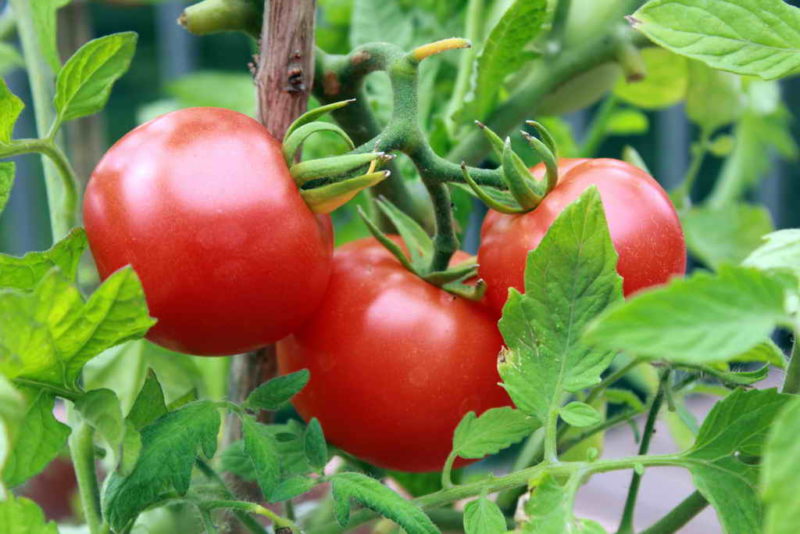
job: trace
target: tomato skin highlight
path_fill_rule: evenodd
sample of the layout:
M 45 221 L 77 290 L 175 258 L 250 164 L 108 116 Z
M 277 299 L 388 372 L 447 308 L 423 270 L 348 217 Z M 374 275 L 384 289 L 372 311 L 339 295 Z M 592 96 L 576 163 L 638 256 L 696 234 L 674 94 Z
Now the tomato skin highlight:
M 619 255 L 617 270 L 623 278 L 623 289 L 626 296 L 648 287 L 665 283 L 672 277 L 684 274 L 686 266 L 686 251 L 684 237 L 678 216 L 666 193 L 657 182 L 644 171 L 623 161 L 602 158 L 590 160 L 574 165 L 561 176 L 558 184 L 533 211 L 518 215 L 508 215 L 490 211 L 485 218 L 481 232 L 481 243 L 478 253 L 479 275 L 487 284 L 486 301 L 497 312 L 502 312 L 510 286 L 523 292 L 525 263 L 529 251 L 536 248 L 551 225 L 562 211 L 592 185 L 597 186 L 601 196 L 613 243 Z
M 323 302 L 305 325 L 277 345 L 279 372 L 285 374 L 305 368 L 310 370 L 310 383 L 292 402 L 304 419 L 318 418 L 329 441 L 346 451 L 382 468 L 419 472 L 440 470 L 451 449 L 453 430 L 468 411 L 480 413 L 489 408 L 511 404 L 501 385 L 496 366 L 502 340 L 496 326 L 496 316 L 482 304 L 456 297 L 424 281 L 409 272 L 373 238 L 366 238 L 335 249 L 331 280 Z M 467 255 L 460 252 L 453 261 L 462 261 Z
M 300 325 L 322 299 L 329 278 L 333 244 L 330 217 L 314 215 L 304 203 L 282 157 L 280 144 L 260 123 L 238 112 L 217 108 L 191 108 L 169 113 L 132 130 L 107 151 L 91 176 L 84 200 L 84 219 L 90 247 L 102 279 L 130 263 L 142 281 L 151 315 L 159 320 L 146 337 L 161 345 L 180 352 L 202 355 L 224 355 L 245 352 L 275 342 Z

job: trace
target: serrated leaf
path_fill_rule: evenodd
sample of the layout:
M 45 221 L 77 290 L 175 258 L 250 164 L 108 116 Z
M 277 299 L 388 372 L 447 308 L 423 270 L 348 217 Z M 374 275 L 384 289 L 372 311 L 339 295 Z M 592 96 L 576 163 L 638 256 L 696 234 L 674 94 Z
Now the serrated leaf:
M 797 475 L 797 466 L 800 462 L 800 440 L 797 433 L 800 428 L 800 398 L 795 398 L 788 402 L 775 419 L 764 446 L 760 479 L 761 496 L 766 509 L 764 534 L 794 534 L 800 521 L 800 479 Z
M 422 510 L 376 480 L 362 474 L 352 472 L 336 473 L 331 477 L 332 491 L 336 518 L 340 525 L 346 526 L 349 521 L 351 499 L 355 500 L 367 507 L 392 520 L 406 530 L 410 534 L 441 534 L 439 530 Z
M 724 264 L 741 262 L 761 243 L 763 235 L 771 232 L 774 228 L 771 215 L 765 207 L 743 203 L 737 203 L 719 208 L 709 207 L 693 207 L 681 216 L 687 246 L 692 255 L 709 267 L 716 269 Z
M 21 99 L 12 93 L 7 86 L 4 79 L 0 79 L 0 144 L 7 144 L 11 142 L 15 123 L 25 106 Z
M 569 498 L 566 488 L 548 473 L 536 486 L 524 508 L 528 518 L 522 525 L 522 534 L 561 534 L 572 532 L 574 523 L 572 511 L 569 507 Z
M 14 182 L 15 174 L 15 162 L 0 162 L 0 213 L 1 215 L 9 199 Z M 2 259 L 0 259 L 0 265 L 2 265 Z
M 742 115 L 745 105 L 745 99 L 741 80 L 738 76 L 728 73 L 714 70 L 696 61 L 690 61 L 688 65 L 689 81 L 686 97 L 686 113 L 690 120 L 706 131 L 712 132 L 737 120 Z
M 453 451 L 462 458 L 481 458 L 487 455 L 496 453 L 508 447 L 533 433 L 541 425 L 538 420 L 510 407 L 501 407 L 487 410 L 479 417 L 473 412 L 469 412 L 464 416 L 455 430 L 453 440 Z
M 800 278 L 800 229 L 789 229 L 777 231 L 765 236 L 763 244 L 755 250 L 743 261 L 743 265 L 755 267 L 761 269 L 790 269 Z
M 512 289 L 499 326 L 508 348 L 504 353 L 498 367 L 505 386 L 518 409 L 545 421 L 551 410 L 560 405 L 564 392 L 574 392 L 599 382 L 601 373 L 607 368 L 613 356 L 612 351 L 592 349 L 580 339 L 580 334 L 587 324 L 609 304 L 621 298 L 621 279 L 616 272 L 617 255 L 611 242 L 599 192 L 592 186 L 576 201 L 567 207 L 553 224 L 537 248 L 529 254 L 525 276 L 525 296 Z
M 476 78 L 471 93 L 471 100 L 466 101 L 465 108 L 459 113 L 469 119 L 483 119 L 491 108 L 506 76 L 519 70 L 522 65 L 534 56 L 523 52 L 524 47 L 540 33 L 547 16 L 547 0 L 515 0 L 508 8 L 489 34 L 476 61 Z
M 53 414 L 54 398 L 52 394 L 40 390 L 34 393 L 18 426 L 22 431 L 17 433 L 11 448 L 10 454 L 6 460 L 2 476 L 3 481 L 10 487 L 18 486 L 44 469 L 62 450 L 70 433 L 70 428 L 56 420 Z
M 283 481 L 272 491 L 271 502 L 280 502 L 289 500 L 299 496 L 311 490 L 318 484 L 317 480 L 310 478 L 298 476 L 294 476 Z
M 265 429 L 265 426 L 258 423 L 250 416 L 242 417 L 244 450 L 249 457 L 253 465 L 255 478 L 263 494 L 267 500 L 271 499 L 272 493 L 278 483 L 280 471 L 277 448 L 274 437 Z
M 684 99 L 688 82 L 687 62 L 685 58 L 659 47 L 644 48 L 639 52 L 645 67 L 645 76 L 642 80 L 630 82 L 621 76 L 614 90 L 614 94 L 624 101 L 644 109 L 659 109 L 671 106 Z
M 109 347 L 143 335 L 155 323 L 148 315 L 143 291 L 137 276 L 129 266 L 111 275 L 85 303 L 76 287 L 70 284 L 57 269 L 53 269 L 41 280 L 32 293 L 11 289 L 0 290 L 0 369 L 7 377 L 31 379 L 73 389 L 84 364 L 90 359 Z
M 87 392 L 75 403 L 75 407 L 85 422 L 95 430 L 95 435 L 104 441 L 108 450 L 111 454 L 112 460 L 115 466 L 118 462 L 121 455 L 122 442 L 126 432 L 126 427 L 119 400 L 113 391 L 106 389 L 99 389 Z
M 800 10 L 780 0 L 727 0 L 723 2 L 715 0 L 651 0 L 633 14 L 634 26 L 658 44 L 679 54 L 704 62 L 712 68 L 769 79 L 779 78 L 797 71 L 800 66 Z
M 328 463 L 328 454 L 327 445 L 322 428 L 319 422 L 316 418 L 312 418 L 309 422 L 304 435 L 304 446 L 305 452 L 310 464 L 317 468 L 322 468 Z
M 254 390 L 249 394 L 245 402 L 245 406 L 252 409 L 272 410 L 276 410 L 291 399 L 291 398 L 302 390 L 308 382 L 310 375 L 306 368 L 296 372 L 271 379 Z
M 750 268 L 726 266 L 715 275 L 701 271 L 686 279 L 675 279 L 669 285 L 640 294 L 610 309 L 592 324 L 585 335 L 586 340 L 601 347 L 626 351 L 646 358 L 664 358 L 677 363 L 699 364 L 729 360 L 761 342 L 787 316 L 784 307 L 784 285 L 780 279 Z
M 35 502 L 25 498 L 12 495 L 6 500 L 0 501 L 0 531 L 4 534 L 58 534 L 58 528 L 55 522 L 47 522 L 44 513 Z
M 762 510 L 758 495 L 758 465 L 753 460 L 761 455 L 765 439 L 780 410 L 793 397 L 771 390 L 737 390 L 714 406 L 700 428 L 695 445 L 681 456 L 692 474 L 696 487 L 714 507 L 727 534 L 748 534 L 761 531 Z
M 157 502 L 162 491 L 173 489 L 180 495 L 185 494 L 189 487 L 193 465 L 197 456 L 201 453 L 209 459 L 216 451 L 220 420 L 219 412 L 212 402 L 199 401 L 167 414 L 141 431 L 142 447 L 137 463 L 128 477 L 113 473 L 106 482 L 103 503 L 104 515 L 113 529 L 118 530 L 123 528 L 147 507 Z
M 559 412 L 560 417 L 568 424 L 575 427 L 585 427 L 597 424 L 601 422 L 603 417 L 597 410 L 590 405 L 582 402 L 574 401 L 562 407 Z
M 164 393 L 156 375 L 151 368 L 148 373 L 144 383 L 136 398 L 127 416 L 127 420 L 134 425 L 135 429 L 141 429 L 167 413 L 167 407 L 165 403 Z
M 107 102 L 114 83 L 127 71 L 136 48 L 137 34 L 133 32 L 123 32 L 109 35 L 89 41 L 80 48 L 65 64 L 57 76 L 54 102 L 60 121 L 66 121 L 93 114 L 101 110 Z
M 28 291 L 33 289 L 51 269 L 57 266 L 68 280 L 74 280 L 75 278 L 79 261 L 88 244 L 84 230 L 76 227 L 66 237 L 54 245 L 49 250 L 41 252 L 31 252 L 21 257 L 16 257 L 5 255 L 0 255 L 0 288 L 14 288 Z
M 465 534 L 497 534 L 505 532 L 507 529 L 505 518 L 502 512 L 494 502 L 483 496 L 478 499 L 471 501 L 465 506 L 463 519 Z

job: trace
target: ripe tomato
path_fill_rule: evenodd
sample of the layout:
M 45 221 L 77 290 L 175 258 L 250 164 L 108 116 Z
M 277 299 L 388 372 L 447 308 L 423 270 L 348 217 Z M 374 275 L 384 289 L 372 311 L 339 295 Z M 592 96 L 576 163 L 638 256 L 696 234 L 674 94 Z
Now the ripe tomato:
M 277 345 L 279 371 L 284 374 L 306 368 L 310 370 L 310 382 L 293 403 L 304 418 L 318 417 L 329 441 L 346 451 L 376 465 L 392 469 L 417 472 L 439 470 L 451 450 L 453 431 L 467 411 L 481 413 L 489 408 L 509 404 L 511 400 L 498 384 L 497 357 L 502 344 L 494 316 L 484 305 L 456 297 L 410 273 L 372 237 L 342 245 L 334 252 L 333 269 L 326 297 L 307 323 Z M 454 260 L 462 261 L 467 254 L 461 252 Z
M 673 276 L 685 273 L 686 253 L 684 238 L 678 217 L 666 193 L 655 180 L 642 170 L 619 160 L 607 159 L 594 159 L 574 165 L 559 179 L 559 183 L 537 208 L 522 215 L 508 215 L 490 211 L 482 225 L 481 242 L 478 254 L 479 276 L 487 283 L 487 303 L 500 312 L 507 298 L 508 287 L 523 289 L 524 271 L 528 252 L 537 246 L 551 225 L 565 207 L 574 201 L 591 185 L 597 186 L 601 196 L 613 243 L 619 255 L 617 270 L 624 280 L 624 293 L 628 295 L 647 287 L 664 283 Z M 572 162 L 559 163 L 565 167 Z
M 134 129 L 109 149 L 93 173 L 85 195 L 84 220 L 90 246 L 102 278 L 130 263 L 141 278 L 151 314 L 159 320 L 147 335 L 154 342 L 177 351 L 203 355 L 220 355 L 244 352 L 276 341 L 293 331 L 318 306 L 327 285 L 332 255 L 332 227 L 328 216 L 315 216 L 304 203 L 281 155 L 281 145 L 255 120 L 233 111 L 215 108 L 192 108 L 169 113 Z

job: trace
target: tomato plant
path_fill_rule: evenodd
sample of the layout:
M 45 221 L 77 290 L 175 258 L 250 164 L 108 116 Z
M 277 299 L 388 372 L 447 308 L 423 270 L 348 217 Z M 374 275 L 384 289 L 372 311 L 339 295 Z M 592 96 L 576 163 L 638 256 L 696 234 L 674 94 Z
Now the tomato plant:
M 607 159 L 597 159 L 583 162 L 579 159 L 560 162 L 560 182 L 533 211 L 521 215 L 490 212 L 484 221 L 481 232 L 481 246 L 478 254 L 479 274 L 487 282 L 487 298 L 491 306 L 500 311 L 505 303 L 509 286 L 522 290 L 524 270 L 528 252 L 536 247 L 560 213 L 589 187 L 596 186 L 602 199 L 613 243 L 619 257 L 617 268 L 624 281 L 624 293 L 629 295 L 651 286 L 665 284 L 670 278 L 684 274 L 686 263 L 686 248 L 679 218 L 666 193 L 656 181 L 644 171 L 622 161 Z
M 511 402 L 499 384 L 496 363 L 502 341 L 495 325 L 496 317 L 480 304 L 450 294 L 410 274 L 376 239 L 368 238 L 343 245 L 335 251 L 330 285 L 324 300 L 306 324 L 277 345 L 279 368 L 284 374 L 308 368 L 312 376 L 308 385 L 293 402 L 304 419 L 318 418 L 331 442 L 352 454 L 384 468 L 408 471 L 440 471 L 450 450 L 453 431 L 466 412 L 479 412 Z M 453 259 L 464 259 L 467 255 L 460 252 Z
M 93 173 L 84 198 L 84 218 L 91 251 L 103 279 L 122 267 L 132 265 L 142 282 L 150 311 L 158 321 L 148 334 L 149 339 L 174 350 L 202 355 L 236 354 L 272 343 L 294 330 L 318 305 L 328 282 L 333 237 L 328 215 L 317 216 L 306 207 L 283 159 L 280 143 L 252 118 L 222 108 L 191 108 L 166 114 L 134 129 L 109 149 Z

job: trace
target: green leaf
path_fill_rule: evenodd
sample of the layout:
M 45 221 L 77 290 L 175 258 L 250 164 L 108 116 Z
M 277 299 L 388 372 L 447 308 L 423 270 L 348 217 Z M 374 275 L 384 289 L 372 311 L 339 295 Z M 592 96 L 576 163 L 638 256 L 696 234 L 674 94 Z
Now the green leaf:
M 633 14 L 634 26 L 658 44 L 679 54 L 702 61 L 712 68 L 769 79 L 779 78 L 795 72 L 800 68 L 800 10 L 780 0 L 728 0 L 721 2 L 714 0 L 651 0 Z
M 280 472 L 276 443 L 272 435 L 265 430 L 265 426 L 258 423 L 250 416 L 242 416 L 244 449 L 246 454 L 250 457 L 254 470 L 255 478 L 266 499 L 270 501 L 273 491 L 278 484 Z
M 24 66 L 24 60 L 16 48 L 10 44 L 0 42 L 0 76 L 3 77 L 11 71 L 16 68 Z
M 771 339 L 767 339 L 752 348 L 737 356 L 732 360 L 738 362 L 763 362 L 768 363 L 782 369 L 786 367 L 786 358 L 783 352 Z
M 3 375 L 0 375 L 0 474 L 7 459 L 12 452 L 15 441 L 19 431 L 19 427 L 27 408 L 27 404 L 24 398 Z M 3 477 L 0 475 L 0 499 L 4 498 L 6 492 L 3 482 Z
M 761 531 L 762 511 L 758 496 L 758 466 L 755 460 L 761 455 L 765 439 L 779 411 L 793 397 L 770 390 L 735 391 L 726 398 L 716 404 L 702 424 L 694 447 L 681 456 L 692 474 L 695 486 L 714 507 L 727 534 L 750 534 Z
M 310 478 L 298 476 L 294 476 L 283 481 L 272 491 L 271 502 L 281 502 L 289 500 L 299 496 L 309 491 L 318 484 L 317 480 Z
M 303 389 L 308 382 L 310 375 L 308 369 L 304 369 L 296 372 L 271 379 L 267 382 L 261 385 L 250 393 L 245 402 L 245 407 L 253 409 L 272 410 L 276 410 L 282 406 Z
M 777 231 L 765 236 L 763 244 L 755 250 L 744 260 L 742 264 L 762 269 L 790 269 L 800 278 L 800 229 L 788 229 Z
M 505 518 L 502 512 L 496 504 L 482 495 L 480 498 L 469 502 L 465 507 L 463 519 L 465 534 L 497 534 L 505 532 L 507 529 Z
M 14 288 L 28 291 L 33 289 L 51 269 L 57 266 L 68 280 L 74 280 L 75 278 L 80 257 L 88 245 L 84 229 L 75 228 L 66 237 L 54 245 L 49 250 L 41 252 L 31 252 L 21 257 L 0 255 L 0 288 Z
M 609 119 L 607 126 L 608 133 L 612 135 L 638 135 L 647 133 L 649 126 L 649 118 L 642 112 L 633 108 L 623 108 L 613 112 Z
M 379 2 L 372 0 L 353 0 L 352 18 L 350 24 L 350 43 L 352 47 L 372 42 L 388 42 L 398 45 L 403 48 L 407 48 L 411 43 L 414 32 L 412 19 L 407 15 L 399 0 L 383 0 Z
M 686 98 L 686 113 L 690 120 L 705 130 L 712 132 L 737 120 L 742 115 L 745 105 L 745 100 L 741 80 L 738 76 L 728 73 L 714 70 L 696 61 L 690 61 L 688 65 L 689 79 Z
M 524 505 L 528 518 L 522 525 L 522 534 L 562 534 L 573 531 L 574 521 L 572 511 L 569 507 L 569 498 L 567 489 L 551 475 L 547 473 L 533 490 L 530 500 Z
M 113 473 L 106 482 L 103 502 L 104 514 L 114 531 L 122 529 L 147 507 L 158 502 L 163 491 L 173 489 L 182 496 L 188 490 L 193 466 L 196 458 L 201 451 L 209 459 L 216 451 L 220 417 L 213 402 L 199 401 L 167 414 L 141 431 L 142 447 L 137 463 L 128 477 Z
M 167 93 L 176 98 L 181 107 L 218 107 L 234 110 L 249 116 L 254 116 L 256 112 L 256 99 L 253 79 L 251 75 L 245 72 L 215 71 L 197 71 L 181 77 L 169 83 L 166 89 Z
M 9 144 L 12 139 L 14 126 L 20 114 L 25 106 L 21 99 L 20 99 L 9 90 L 4 79 L 0 79 L 0 144 Z
M 9 199 L 11 191 L 13 187 L 15 175 L 15 162 L 0 162 L 0 213 L 1 215 Z M 0 265 L 2 265 L 2 256 L 0 256 Z M 2 274 L 0 274 L 0 279 L 2 278 Z
M 30 14 L 35 30 L 35 38 L 39 51 L 54 72 L 59 70 L 61 63 L 59 56 L 57 44 L 56 15 L 56 11 L 60 8 L 69 3 L 70 0 L 37 0 L 34 2 L 30 2 Z
M 496 453 L 508 447 L 533 433 L 541 425 L 538 420 L 510 407 L 501 407 L 487 410 L 478 418 L 474 412 L 470 412 L 465 415 L 455 430 L 453 440 L 453 451 L 462 458 L 481 458 L 487 455 Z
M 742 203 L 736 203 L 719 208 L 709 207 L 693 207 L 681 216 L 681 220 L 685 234 L 687 246 L 691 254 L 713 269 L 718 269 L 722 264 L 739 263 L 761 244 L 762 236 L 774 230 L 770 213 L 765 207 Z
M 688 81 L 687 62 L 685 58 L 662 48 L 650 47 L 639 51 L 645 66 L 645 76 L 642 80 L 630 82 L 621 76 L 614 90 L 614 94 L 624 101 L 644 109 L 660 109 L 676 104 L 685 97 Z
M 519 409 L 542 420 L 546 419 L 552 409 L 560 405 L 564 392 L 575 392 L 599 382 L 601 373 L 607 368 L 614 352 L 592 349 L 580 339 L 580 334 L 588 323 L 609 304 L 621 298 L 621 279 L 616 272 L 617 255 L 611 242 L 599 193 L 595 187 L 591 187 L 576 201 L 567 207 L 553 224 L 538 247 L 529 254 L 525 276 L 525 296 L 512 289 L 499 326 L 508 348 L 504 353 L 498 366 L 505 387 Z
M 323 432 L 322 428 L 319 422 L 316 418 L 312 418 L 307 427 L 304 436 L 304 446 L 306 455 L 311 465 L 319 469 L 323 468 L 328 463 L 328 453 L 326 441 Z
M 152 423 L 168 412 L 162 388 L 155 374 L 152 370 L 149 370 L 145 381 L 136 399 L 127 416 L 127 420 L 133 424 L 136 429 L 140 429 Z
M 800 428 L 800 398 L 794 398 L 786 404 L 774 421 L 765 443 L 760 480 L 761 495 L 766 509 L 764 534 L 794 534 L 800 521 L 800 479 L 797 475 L 797 466 L 800 462 L 800 440 L 797 433 Z
M 0 290 L 0 371 L 10 378 L 26 378 L 73 389 L 83 367 L 87 361 L 109 347 L 143 335 L 155 322 L 148 316 L 144 295 L 137 276 L 131 268 L 127 267 L 119 270 L 107 279 L 85 303 L 76 287 L 72 285 L 55 269 L 49 272 L 30 294 L 10 289 Z
M 0 531 L 4 534 L 58 534 L 58 528 L 55 522 L 47 522 L 43 512 L 35 502 L 22 497 L 17 497 L 10 495 L 7 500 L 0 501 Z
M 113 34 L 92 40 L 82 46 L 66 63 L 57 76 L 54 102 L 60 121 L 66 121 L 93 114 L 101 110 L 107 102 L 114 83 L 127 71 L 136 48 L 137 34 L 133 32 L 126 32 Z
M 508 8 L 489 34 L 477 58 L 475 82 L 470 95 L 472 99 L 467 101 L 465 109 L 460 113 L 469 119 L 483 119 L 491 108 L 505 78 L 512 73 L 517 72 L 524 63 L 532 58 L 532 54 L 524 52 L 524 48 L 540 33 L 547 16 L 547 0 L 515 0 Z
M 603 416 L 594 408 L 588 404 L 582 402 L 574 401 L 562 407 L 559 412 L 560 417 L 568 424 L 575 427 L 585 427 L 597 424 L 603 420 Z
M 127 430 L 119 400 L 114 392 L 108 389 L 100 389 L 87 392 L 75 404 L 76 408 L 85 422 L 95 430 L 95 435 L 104 441 L 109 452 L 114 466 L 118 464 L 122 456 L 122 450 L 123 440 L 126 436 Z M 127 439 L 136 448 L 141 444 L 130 434 Z
M 40 472 L 58 455 L 63 448 L 70 433 L 70 428 L 56 420 L 53 414 L 54 398 L 52 394 L 39 390 L 34 394 L 22 419 L 19 424 L 20 431 L 14 440 L 3 470 L 2 478 L 8 486 L 13 487 L 19 485 Z
M 610 309 L 591 325 L 584 338 L 600 347 L 624 351 L 647 358 L 665 358 L 678 363 L 698 364 L 729 360 L 761 342 L 786 316 L 784 309 L 784 285 L 780 279 L 750 268 L 728 266 L 713 274 L 701 271 L 686 279 L 675 279 L 667 286 L 642 293 Z
M 336 473 L 331 478 L 335 513 L 337 520 L 341 526 L 346 526 L 349 520 L 350 510 L 350 500 L 354 499 L 367 507 L 392 520 L 406 530 L 410 534 L 440 534 L 439 530 L 422 510 L 376 480 L 362 474 L 352 472 Z

